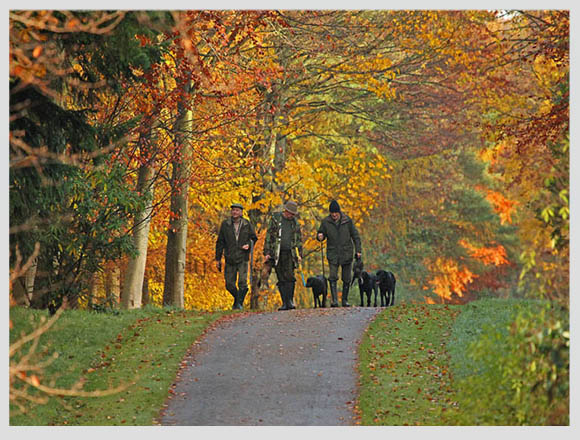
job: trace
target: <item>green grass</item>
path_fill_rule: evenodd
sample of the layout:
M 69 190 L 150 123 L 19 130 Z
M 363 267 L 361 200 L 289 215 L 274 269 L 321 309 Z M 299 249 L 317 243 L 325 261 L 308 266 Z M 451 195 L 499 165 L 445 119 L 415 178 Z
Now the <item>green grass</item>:
M 569 382 L 568 325 L 568 313 L 542 301 L 486 299 L 459 306 L 421 305 L 400 305 L 381 312 L 369 327 L 359 347 L 360 394 L 357 406 L 361 425 L 536 425 L 567 424 Z
M 359 346 L 360 393 L 357 408 L 361 425 L 466 425 L 567 424 L 569 383 L 569 351 L 563 343 L 569 340 L 568 312 L 537 301 L 485 299 L 462 306 L 403 304 L 383 310 L 370 325 Z M 127 386 L 121 392 L 105 397 L 52 397 L 47 404 L 32 406 L 25 414 L 15 415 L 11 406 L 10 424 L 39 426 L 54 425 L 152 425 L 168 395 L 185 353 L 211 323 L 221 317 L 233 316 L 231 312 L 208 313 L 167 309 L 146 308 L 113 314 L 68 310 L 40 340 L 34 363 L 58 353 L 58 357 L 43 369 L 40 383 L 67 389 L 83 379 L 83 390 L 102 390 L 122 385 Z M 49 317 L 46 312 L 12 307 L 10 339 L 11 343 Z M 546 389 L 557 398 L 548 400 Z M 556 372 L 557 380 L 545 380 Z M 560 359 L 557 369 L 552 359 Z
M 360 417 L 359 423 L 363 425 L 440 425 L 440 414 L 454 406 L 454 398 L 449 371 L 449 359 L 446 344 L 450 337 L 453 321 L 458 312 L 458 306 L 402 304 L 385 310 L 379 314 L 369 327 L 361 342 L 359 349 L 360 392 L 357 406 Z
M 69 388 L 82 379 L 84 383 L 83 390 L 91 391 L 126 386 L 121 392 L 109 396 L 95 397 L 52 397 L 47 404 L 32 406 L 25 414 L 13 415 L 15 408 L 11 407 L 10 425 L 152 425 L 169 392 L 183 358 L 188 349 L 211 323 L 226 314 L 149 308 L 138 310 L 122 311 L 117 314 L 71 310 L 65 311 L 55 324 L 40 340 L 37 361 L 49 358 L 54 352 L 58 353 L 58 358 L 44 369 L 41 383 L 61 388 Z M 17 308 L 13 308 L 9 314 L 13 327 L 10 333 L 11 343 L 24 332 L 28 332 L 42 319 L 47 317 L 46 312 Z
M 471 376 L 483 373 L 490 366 L 475 363 L 466 349 L 483 338 L 493 334 L 498 342 L 495 347 L 497 357 L 504 357 L 509 355 L 509 347 L 500 342 L 508 337 L 509 327 L 519 313 L 538 313 L 541 306 L 541 302 L 518 299 L 496 299 L 491 298 L 477 301 L 462 306 L 461 313 L 454 323 L 451 338 L 448 345 L 449 352 L 451 356 L 451 366 L 455 381 L 461 380 Z
M 448 345 L 458 405 L 456 410 L 444 415 L 444 423 L 451 425 L 491 425 L 495 426 L 532 425 L 569 425 L 569 347 L 565 343 L 570 340 L 564 336 L 568 328 L 568 312 L 544 301 L 487 299 L 466 305 L 454 323 L 451 341 Z

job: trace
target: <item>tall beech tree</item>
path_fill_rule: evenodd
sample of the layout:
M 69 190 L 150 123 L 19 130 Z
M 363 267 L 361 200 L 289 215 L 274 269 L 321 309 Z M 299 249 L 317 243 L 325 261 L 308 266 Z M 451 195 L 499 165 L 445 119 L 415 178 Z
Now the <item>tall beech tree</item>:
M 190 135 L 192 131 L 192 110 L 188 103 L 182 101 L 178 104 L 177 113 L 177 118 L 174 125 L 175 135 L 174 139 L 175 147 L 175 160 L 171 162 L 172 172 L 170 185 L 172 189 L 170 210 L 171 216 L 167 233 L 167 242 L 165 264 L 165 281 L 163 301 L 164 305 L 171 305 L 182 308 L 184 304 L 184 279 L 185 273 L 188 221 L 188 208 L 189 168 L 187 164 L 191 162 L 191 155 L 192 141 Z M 191 84 L 186 82 L 183 86 L 183 97 L 190 97 Z

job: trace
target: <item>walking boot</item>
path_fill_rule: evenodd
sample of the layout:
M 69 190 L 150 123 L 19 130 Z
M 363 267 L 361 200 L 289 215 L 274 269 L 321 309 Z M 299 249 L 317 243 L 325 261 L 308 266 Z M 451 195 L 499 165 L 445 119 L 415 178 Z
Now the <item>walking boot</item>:
M 233 296 L 234 300 L 234 302 L 232 306 L 232 310 L 240 309 L 239 308 L 238 293 L 237 289 L 231 289 L 233 290 L 228 289 L 228 292 Z
M 291 282 L 287 283 L 287 306 L 289 310 L 295 309 L 296 308 L 293 302 L 294 293 L 295 287 L 295 282 Z
M 343 281 L 342 298 L 342 307 L 350 307 L 350 304 L 347 302 L 348 300 L 349 287 L 350 287 L 348 283 L 344 283 Z
M 238 309 L 241 310 L 243 309 L 243 305 L 245 298 L 246 295 L 248 291 L 248 289 L 247 287 L 239 291 L 238 292 Z
M 329 281 L 330 288 L 331 292 L 331 307 L 338 307 L 338 301 L 337 286 L 337 282 L 336 280 L 334 281 Z
M 288 305 L 287 294 L 287 290 L 286 283 L 278 283 L 278 287 L 282 301 L 282 306 L 277 310 L 281 311 L 285 310 L 289 310 Z

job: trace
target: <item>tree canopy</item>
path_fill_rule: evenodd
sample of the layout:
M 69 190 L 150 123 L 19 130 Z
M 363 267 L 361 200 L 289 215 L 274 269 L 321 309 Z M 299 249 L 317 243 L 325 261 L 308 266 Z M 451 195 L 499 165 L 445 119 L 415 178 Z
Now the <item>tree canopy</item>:
M 569 304 L 569 11 L 300 10 L 272 11 L 190 11 L 10 11 L 10 258 L 12 299 L 39 307 L 57 307 L 64 299 L 78 307 L 119 300 L 119 286 L 139 278 L 136 303 L 172 304 L 206 310 L 227 309 L 230 299 L 212 262 L 217 230 L 232 202 L 242 202 L 262 245 L 268 215 L 289 199 L 298 201 L 306 255 L 306 272 L 321 273 L 315 230 L 334 198 L 362 231 L 364 264 L 371 269 L 387 268 L 395 273 L 406 300 L 421 302 L 463 302 L 483 296 L 541 296 Z M 276 301 L 267 288 L 252 289 L 252 306 L 272 309 Z M 184 255 L 172 270 L 167 267 L 182 239 Z M 141 273 L 130 263 L 140 255 L 145 257 Z M 168 279 L 182 287 L 169 294 Z

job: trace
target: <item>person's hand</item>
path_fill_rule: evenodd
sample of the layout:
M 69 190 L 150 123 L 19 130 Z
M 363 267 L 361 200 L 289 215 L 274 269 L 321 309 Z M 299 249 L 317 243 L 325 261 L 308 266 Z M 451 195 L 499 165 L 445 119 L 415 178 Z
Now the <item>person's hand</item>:
M 269 254 L 267 255 L 266 255 L 264 259 L 264 263 L 267 263 L 270 259 L 271 258 Z
M 246 244 L 242 246 L 242 249 L 247 250 L 248 250 L 250 246 L 248 245 L 250 244 Z
M 356 254 L 357 259 L 360 259 L 361 258 L 361 254 L 362 253 L 358 252 Z
M 322 233 L 318 233 L 317 238 L 319 241 L 323 241 L 324 239 L 324 234 Z
M 302 262 L 302 258 L 298 253 L 297 256 L 298 263 L 301 263 Z

